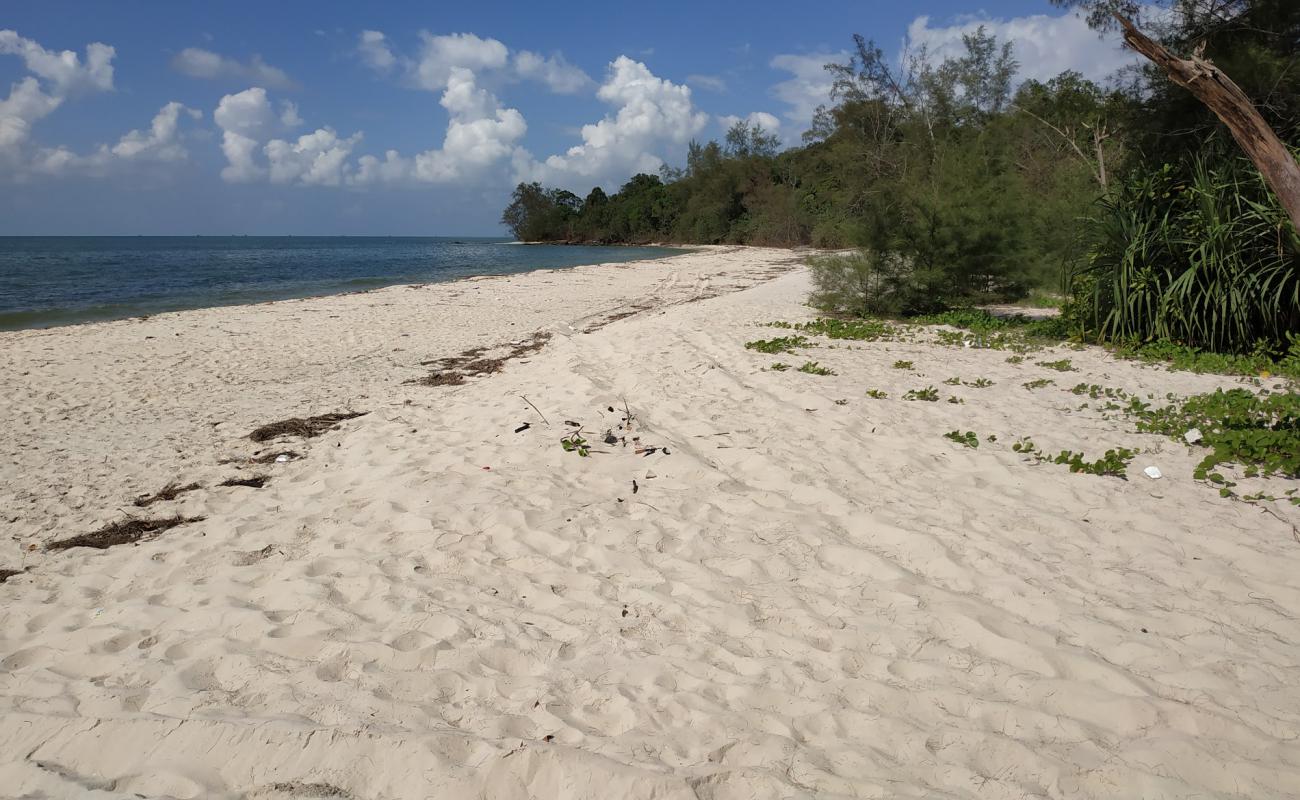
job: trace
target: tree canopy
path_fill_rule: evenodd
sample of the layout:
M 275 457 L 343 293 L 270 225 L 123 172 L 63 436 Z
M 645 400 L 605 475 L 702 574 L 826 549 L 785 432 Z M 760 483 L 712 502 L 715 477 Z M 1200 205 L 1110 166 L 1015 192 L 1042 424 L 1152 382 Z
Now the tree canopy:
M 1075 72 L 1017 84 L 1015 50 L 982 27 L 965 36 L 958 54 L 939 60 L 923 49 L 893 60 L 870 38 L 856 34 L 848 61 L 825 65 L 832 82 L 829 104 L 818 109 L 799 146 L 782 150 L 777 136 L 745 122 L 734 124 L 722 141 L 690 142 L 684 164 L 632 177 L 614 194 L 595 189 L 579 204 L 571 193 L 521 183 L 502 219 L 518 238 L 539 241 L 724 243 L 861 249 L 857 264 L 871 279 L 840 281 L 841 285 L 873 286 L 897 312 L 918 311 L 1022 294 L 1036 285 L 1091 296 L 1090 329 L 1132 302 L 1118 269 L 1160 290 L 1149 314 L 1109 328 L 1133 336 L 1192 330 L 1177 323 L 1215 304 L 1271 304 L 1272 312 L 1243 315 L 1235 333 L 1201 337 L 1220 348 L 1250 348 L 1249 335 L 1278 343 L 1289 326 L 1300 327 L 1300 281 L 1296 276 L 1297 235 L 1248 162 L 1243 162 L 1219 118 L 1160 68 L 1141 64 L 1098 84 Z M 1100 31 L 1120 22 L 1112 13 L 1133 14 L 1170 50 L 1203 54 L 1237 82 L 1283 141 L 1294 149 L 1300 138 L 1300 3 L 1291 0 L 1052 0 L 1056 5 L 1080 9 Z M 1193 247 L 1213 230 L 1217 238 L 1214 253 Z M 1168 194 L 1155 204 L 1143 197 L 1155 187 Z M 1235 284 L 1230 300 L 1218 288 Z M 835 310 L 863 311 L 851 303 Z

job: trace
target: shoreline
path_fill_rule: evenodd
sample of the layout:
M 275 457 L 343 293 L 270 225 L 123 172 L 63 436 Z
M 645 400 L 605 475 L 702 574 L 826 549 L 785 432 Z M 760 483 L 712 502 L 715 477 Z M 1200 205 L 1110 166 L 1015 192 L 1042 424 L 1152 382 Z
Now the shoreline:
M 527 274 L 540 271 L 552 271 L 610 264 L 648 262 L 690 253 L 708 245 L 676 245 L 655 243 L 643 245 L 610 245 L 586 244 L 581 246 L 595 247 L 679 250 L 683 252 L 648 258 L 635 258 L 624 261 L 608 262 L 595 261 L 590 263 L 559 267 L 539 267 L 513 272 L 458 276 L 439 281 L 427 281 L 412 283 L 397 281 L 391 283 L 382 278 L 375 278 L 382 283 L 362 289 L 343 289 L 336 291 L 274 298 L 243 302 L 239 301 L 206 305 L 185 306 L 149 313 L 37 325 L 10 327 L 0 324 L 0 334 L 32 330 L 47 330 L 77 326 L 146 319 L 162 315 L 209 309 L 267 305 L 271 303 L 297 301 L 356 294 L 364 294 L 388 288 L 405 286 L 418 287 L 485 278 Z M 58 308 L 32 311 L 26 310 L 0 311 L 0 320 L 7 315 L 45 314 L 66 309 Z M 405 238 L 419 239 L 428 237 L 351 237 L 342 236 L 328 238 L 379 239 Z M 555 245 L 558 243 L 495 242 L 502 245 Z M 133 239 L 138 237 L 56 237 L 52 238 L 83 238 L 88 239 L 111 238 Z M 174 238 L 188 240 L 196 237 L 147 237 L 152 238 Z M 25 238 L 40 239 L 53 237 L 31 237 L 0 237 L 20 239 Z M 264 238 L 326 238 L 322 237 L 285 237 L 263 237 Z M 451 240 L 450 244 L 460 244 L 461 240 Z M 238 237 L 208 237 L 213 238 L 242 238 Z
M 1132 424 L 1069 390 L 1078 381 L 1158 398 L 1245 384 L 1231 377 L 1170 372 L 1064 344 L 1010 360 L 1006 351 L 943 345 L 936 330 L 912 325 L 874 342 L 811 335 L 795 352 L 758 352 L 745 344 L 786 334 L 770 323 L 809 321 L 809 276 L 787 250 L 719 248 L 668 258 L 174 315 L 0 340 L 15 398 L 0 419 L 19 438 L 0 453 L 0 499 L 10 534 L 0 545 L 0 587 L 0 770 L 14 793 L 72 797 L 90 785 L 152 797 L 288 797 L 697 798 L 920 796 L 1113 796 L 1117 785 L 1147 796 L 1284 797 L 1300 782 L 1300 706 L 1293 643 L 1300 639 L 1300 552 L 1291 533 L 1300 513 L 1226 500 L 1190 477 L 1201 454 Z M 1051 449 L 1140 448 L 1128 480 L 1080 474 L 1015 452 L 1020 435 Z M 45 547 L 129 515 L 180 524 L 106 549 Z M 249 440 L 260 425 L 338 412 L 362 413 L 304 439 L 300 420 Z M 403 383 L 435 371 L 467 372 L 464 382 L 426 387 Z M 143 509 L 131 503 L 174 482 L 176 492 Z M 944 402 L 913 402 L 906 395 L 929 385 Z M 1157 482 L 1140 474 L 1149 462 L 1165 473 Z M 946 434 L 975 431 L 978 448 Z M 222 484 L 263 475 L 263 485 Z
M 0 471 L 0 503 L 11 531 L 23 538 L 66 525 L 95 527 L 120 516 L 123 499 L 155 491 L 159 470 L 139 461 L 155 458 L 175 475 L 241 449 L 243 431 L 278 419 L 337 411 L 357 403 L 389 403 L 412 396 L 403 382 L 429 373 L 419 362 L 450 357 L 472 348 L 494 348 L 539 330 L 562 330 L 569 336 L 610 314 L 643 313 L 711 291 L 710 281 L 756 282 L 790 255 L 760 248 L 716 247 L 661 258 L 468 277 L 428 284 L 400 284 L 350 293 L 166 312 L 155 315 L 47 328 L 0 331 L 0 369 L 9 376 L 10 405 L 0 411 L 0 426 L 15 432 L 0 445 L 0 455 L 10 466 Z M 74 493 L 71 505 L 48 495 L 52 486 Z M 10 540 L 0 542 L 0 564 L 17 554 Z M 155 426 L 165 442 L 151 441 Z

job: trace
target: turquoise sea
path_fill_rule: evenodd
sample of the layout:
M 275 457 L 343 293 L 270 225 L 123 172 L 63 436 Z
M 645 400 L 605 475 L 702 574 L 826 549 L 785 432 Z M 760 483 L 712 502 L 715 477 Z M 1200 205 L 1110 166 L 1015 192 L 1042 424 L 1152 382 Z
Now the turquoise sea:
M 522 245 L 494 238 L 413 237 L 0 237 L 0 330 L 43 327 L 131 317 L 169 311 L 342 293 L 396 284 L 442 282 L 470 276 L 509 274 L 538 269 L 662 257 L 683 251 L 663 248 L 547 245 Z

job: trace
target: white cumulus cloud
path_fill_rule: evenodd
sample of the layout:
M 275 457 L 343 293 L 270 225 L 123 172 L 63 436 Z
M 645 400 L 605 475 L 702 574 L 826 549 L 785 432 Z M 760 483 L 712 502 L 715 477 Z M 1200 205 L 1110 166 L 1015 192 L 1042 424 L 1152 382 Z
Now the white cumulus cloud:
M 72 50 L 52 51 L 12 30 L 0 30 L 0 54 L 20 57 L 28 74 L 11 84 L 9 94 L 0 101 L 0 169 L 4 177 L 25 180 L 35 174 L 65 175 L 75 173 L 91 175 L 105 174 L 112 167 L 129 162 L 174 162 L 184 160 L 188 155 L 183 143 L 179 124 L 183 115 L 194 117 L 200 113 L 175 102 L 164 105 L 147 128 L 129 131 L 114 144 L 102 144 L 88 154 L 81 154 L 63 146 L 43 146 L 32 137 L 35 124 L 61 107 L 70 99 L 83 92 L 104 92 L 113 90 L 115 48 L 101 42 L 86 45 L 84 59 Z
M 70 50 L 58 51 L 47 50 L 35 41 L 21 36 L 12 30 L 0 30 L 0 54 L 16 55 L 22 58 L 28 71 L 51 84 L 53 94 L 61 97 L 80 89 L 103 91 L 112 90 L 114 70 L 111 62 L 115 55 L 115 48 L 102 43 L 92 43 L 87 45 L 84 65 L 76 52 Z
M 398 61 L 389 47 L 384 33 L 372 30 L 364 30 L 360 33 L 357 49 L 358 54 L 366 65 L 380 72 L 385 72 L 392 69 Z
M 501 69 L 506 66 L 508 59 L 508 48 L 498 40 L 481 38 L 471 33 L 461 33 L 445 35 L 435 35 L 421 31 L 421 49 L 418 58 L 409 64 L 410 77 L 417 87 L 432 91 L 440 91 L 447 87 L 453 69 L 463 69 L 476 73 L 482 70 Z
M 8 97 L 0 102 L 0 155 L 12 159 L 17 158 L 21 146 L 29 139 L 33 124 L 48 115 L 60 106 L 64 98 L 44 92 L 36 78 L 28 77 L 13 84 Z
M 112 144 L 102 144 L 89 153 L 79 153 L 62 146 L 48 147 L 31 141 L 32 127 L 80 92 L 113 90 L 113 59 L 117 50 L 98 41 L 87 45 L 85 61 L 73 51 L 51 51 L 11 30 L 0 30 L 0 55 L 20 56 L 29 74 L 9 87 L 9 96 L 0 102 L 0 159 L 9 166 L 14 177 L 28 177 L 34 172 L 62 176 L 75 173 L 98 176 L 119 165 L 129 163 L 171 163 L 187 159 L 188 153 L 181 137 L 181 117 L 200 118 L 204 114 L 181 103 L 166 103 L 146 127 L 130 131 Z
M 336 186 L 343 184 L 354 170 L 348 163 L 353 150 L 363 137 L 359 132 L 348 137 L 340 137 L 332 128 L 323 127 L 292 140 L 273 137 L 278 130 L 299 126 L 302 122 L 295 104 L 281 101 L 278 115 L 264 87 L 253 87 L 240 92 L 223 96 L 213 114 L 214 121 L 223 131 L 221 147 L 228 163 L 221 173 L 223 180 L 233 183 L 249 182 L 267 179 L 273 183 Z
M 205 49 L 191 47 L 183 50 L 170 61 L 173 69 L 191 77 L 205 79 L 221 79 L 254 84 L 267 87 L 282 89 L 294 88 L 296 84 L 284 70 L 265 63 L 259 55 L 254 55 L 247 63 Z
M 182 113 L 195 120 L 202 119 L 202 111 L 185 107 L 182 103 L 173 101 L 167 104 L 156 114 L 148 130 L 134 130 L 123 136 L 110 151 L 114 156 L 127 159 L 150 158 L 161 161 L 183 161 L 188 155 L 179 138 L 179 124 Z
M 84 61 L 72 50 L 56 51 L 48 50 L 35 41 L 21 36 L 15 30 L 0 30 L 0 55 L 13 55 L 21 58 L 29 75 L 13 83 L 7 97 L 0 101 L 0 158 L 15 167 L 22 159 L 22 148 L 29 141 L 35 123 L 52 113 L 71 95 L 80 91 L 110 91 L 113 87 L 113 69 L 114 47 L 100 43 L 90 43 L 86 48 Z
M 253 87 L 240 92 L 223 96 L 213 114 L 214 121 L 223 131 L 232 132 L 252 138 L 258 138 L 270 132 L 276 120 L 276 116 L 274 112 L 266 90 L 260 87 Z
M 293 128 L 297 127 L 303 123 L 296 104 L 290 101 L 282 100 L 280 103 L 281 110 L 279 119 L 282 125 L 288 128 Z
M 281 104 L 279 116 L 262 86 L 223 97 L 212 117 L 223 133 L 221 146 L 228 162 L 221 174 L 225 180 L 327 185 L 485 184 L 524 176 L 605 181 L 622 180 L 633 171 L 657 171 L 664 148 L 680 147 L 704 128 L 710 118 L 691 103 L 691 88 L 656 77 L 645 65 L 623 56 L 613 62 L 596 95 L 614 109 L 599 121 L 582 127 L 582 143 L 539 164 L 521 145 L 529 126 L 519 110 L 505 106 L 490 88 L 506 80 L 535 80 L 557 93 L 577 91 L 592 81 L 560 55 L 544 56 L 529 51 L 511 52 L 502 42 L 468 33 L 437 35 L 421 32 L 418 53 L 410 57 L 394 49 L 383 31 L 366 30 L 359 35 L 356 54 L 370 68 L 393 75 L 412 88 L 435 92 L 449 117 L 439 145 L 411 154 L 391 149 L 380 155 L 353 155 L 363 135 L 343 136 L 326 126 L 295 138 L 273 138 L 272 131 L 302 123 L 296 107 Z M 770 130 L 779 126 L 773 115 L 758 111 L 750 117 Z
M 739 122 L 744 122 L 753 127 L 757 127 L 770 134 L 780 132 L 780 120 L 774 115 L 768 112 L 756 111 L 744 117 L 734 115 L 718 116 L 718 121 L 724 129 L 729 129 Z
M 221 147 L 228 163 L 221 173 L 221 177 L 228 182 L 248 182 L 266 176 L 267 170 L 257 163 L 256 157 L 259 147 L 259 140 L 269 135 L 276 120 L 274 112 L 265 89 L 257 86 L 237 93 L 223 96 L 213 114 L 213 120 L 223 131 Z
M 467 67 L 453 66 L 449 70 L 440 104 L 449 112 L 450 120 L 441 147 L 406 157 L 393 150 L 387 151 L 383 160 L 369 155 L 360 157 L 357 172 L 352 182 L 356 184 L 425 182 L 430 183 L 461 182 L 481 174 L 497 163 L 514 157 L 518 141 L 526 134 L 527 126 L 522 115 L 515 109 L 502 107 L 491 93 L 477 86 L 475 73 Z
M 408 156 L 392 149 L 385 152 L 383 158 L 365 154 L 357 160 L 355 172 L 347 178 L 352 185 L 439 183 L 462 183 L 474 180 L 516 157 L 518 143 L 528 130 L 524 117 L 517 109 L 504 107 L 493 93 L 482 86 L 482 74 L 504 74 L 512 63 L 508 48 L 497 40 L 466 33 L 439 35 L 422 32 L 419 53 L 413 58 L 394 53 L 382 31 L 363 31 L 357 49 L 364 62 L 383 73 L 398 68 L 403 79 L 411 87 L 441 93 L 439 103 L 448 113 L 448 123 L 440 146 Z M 568 90 L 584 75 L 558 56 L 547 59 L 530 53 L 520 62 L 518 53 L 513 62 L 518 73 L 522 62 L 527 77 L 544 82 L 555 91 Z
M 189 154 L 181 136 L 180 125 L 183 116 L 196 120 L 202 117 L 202 111 L 189 108 L 178 102 L 170 102 L 163 106 L 153 118 L 148 128 L 133 130 L 124 135 L 114 145 L 102 144 L 88 154 L 79 154 L 65 147 L 38 148 L 31 160 L 31 171 L 51 175 L 66 175 L 75 174 L 102 176 L 115 167 L 130 162 L 172 163 L 186 160 Z
M 224 131 L 222 140 L 221 149 L 229 164 L 220 171 L 222 179 L 231 183 L 253 182 L 267 175 L 267 169 L 258 164 L 256 158 L 259 145 L 257 139 L 231 131 Z
M 686 81 L 691 86 L 718 93 L 722 93 L 726 92 L 728 88 L 725 80 L 718 76 L 702 74 L 693 74 L 687 76 Z
M 919 16 L 909 25 L 905 45 L 912 52 L 925 48 L 931 61 L 936 63 L 965 54 L 962 36 L 974 33 L 981 25 L 1000 42 L 1011 42 L 1020 65 L 1018 78 L 1045 81 L 1066 70 L 1074 70 L 1093 80 L 1100 81 L 1141 58 L 1135 53 L 1124 49 L 1117 39 L 1102 40 L 1078 13 L 1068 13 L 1060 16 L 1040 14 L 1006 19 L 972 18 L 948 26 L 932 26 L 930 16 Z
M 617 109 L 596 123 L 584 125 L 581 131 L 582 143 L 572 147 L 562 155 L 552 155 L 542 163 L 516 164 L 522 177 L 577 185 L 578 180 L 601 183 L 620 180 L 635 172 L 655 172 L 665 162 L 656 152 L 667 145 L 683 145 L 702 130 L 708 122 L 708 115 L 697 110 L 692 102 L 690 88 L 655 76 L 645 65 L 626 56 L 620 56 L 612 63 L 606 80 L 597 92 L 598 98 Z
M 579 68 L 571 64 L 559 53 L 547 57 L 528 51 L 518 51 L 513 58 L 514 69 L 520 77 L 541 82 L 548 86 L 553 92 L 561 94 L 571 94 L 579 92 L 593 83 L 590 77 Z
M 849 56 L 845 51 L 798 54 L 783 54 L 775 56 L 769 64 L 774 69 L 789 73 L 791 77 L 776 84 L 772 90 L 774 95 L 789 106 L 784 116 L 797 127 L 803 129 L 808 127 L 817 108 L 822 105 L 828 103 L 833 81 L 824 66 L 829 63 L 846 63 Z
M 295 142 L 272 138 L 263 149 L 269 164 L 269 178 L 272 183 L 300 183 L 306 185 L 338 186 L 342 184 L 347 170 L 347 161 L 354 147 L 363 138 L 360 133 L 342 139 L 331 128 L 323 128 L 301 136 Z

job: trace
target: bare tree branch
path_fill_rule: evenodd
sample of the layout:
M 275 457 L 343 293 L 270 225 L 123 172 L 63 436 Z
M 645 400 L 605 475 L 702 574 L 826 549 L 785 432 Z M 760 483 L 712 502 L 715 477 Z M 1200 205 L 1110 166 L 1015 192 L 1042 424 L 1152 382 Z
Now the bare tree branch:
M 1196 54 L 1189 59 L 1180 59 L 1141 32 L 1127 17 L 1115 13 L 1114 17 L 1122 27 L 1125 44 L 1164 70 L 1172 81 L 1188 90 L 1222 121 L 1277 195 L 1296 229 L 1300 231 L 1300 165 L 1241 88 L 1211 62 Z

